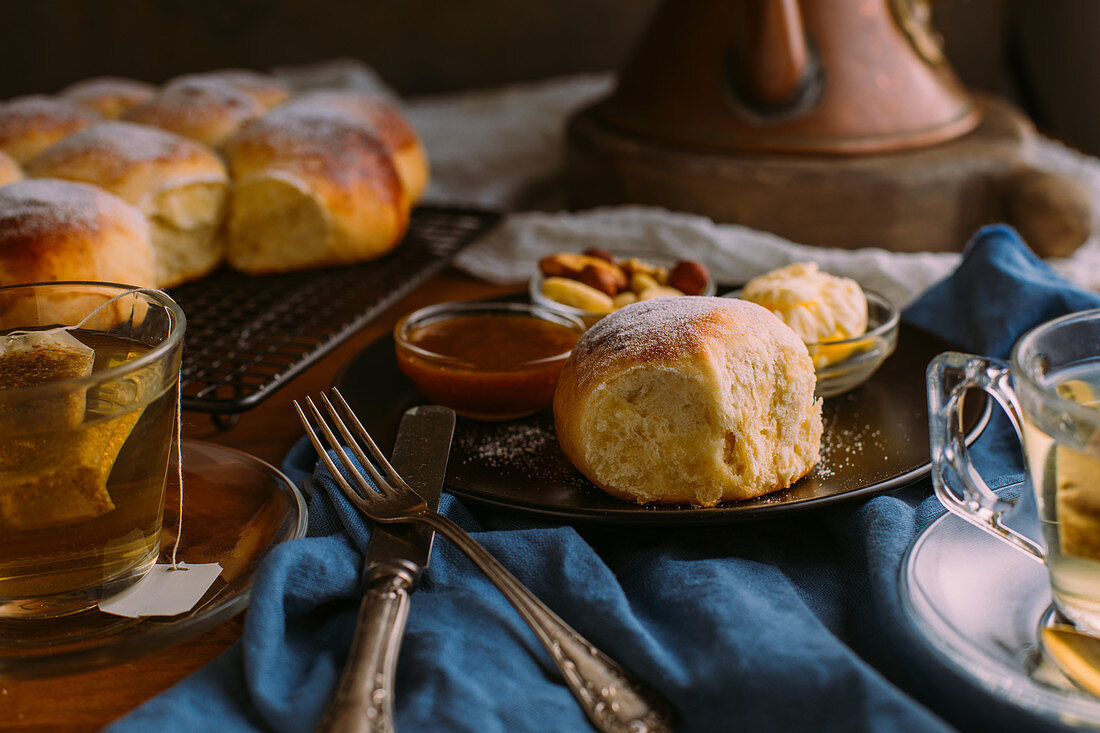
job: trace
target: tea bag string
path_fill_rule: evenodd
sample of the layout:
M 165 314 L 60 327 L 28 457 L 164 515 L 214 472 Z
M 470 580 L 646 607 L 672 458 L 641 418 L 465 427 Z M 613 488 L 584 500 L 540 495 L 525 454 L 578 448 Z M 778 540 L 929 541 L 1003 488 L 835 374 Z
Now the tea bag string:
M 181 374 L 177 374 L 175 433 L 177 476 L 179 490 L 177 531 L 172 550 L 170 571 L 187 571 L 186 564 L 179 563 L 177 559 L 182 532 L 184 498 L 184 487 L 182 465 L 182 445 Z M 131 288 L 110 298 L 85 315 L 78 323 L 70 326 L 64 326 L 60 329 L 67 331 L 81 328 L 102 309 L 123 297 L 139 293 L 152 294 L 162 294 L 159 290 L 148 288 Z

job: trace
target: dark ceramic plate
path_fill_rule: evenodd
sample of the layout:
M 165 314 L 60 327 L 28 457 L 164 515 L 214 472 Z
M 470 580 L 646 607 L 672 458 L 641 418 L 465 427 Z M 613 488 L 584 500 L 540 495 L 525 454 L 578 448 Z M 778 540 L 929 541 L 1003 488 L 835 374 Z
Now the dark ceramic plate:
M 608 496 L 578 472 L 559 449 L 550 410 L 514 421 L 487 423 L 458 418 L 445 487 L 456 495 L 505 510 L 549 519 L 610 523 L 687 524 L 735 521 L 808 509 L 897 488 L 922 478 L 929 472 L 929 444 L 924 372 L 932 357 L 953 347 L 938 337 L 902 323 L 897 349 L 870 380 L 856 390 L 824 401 L 822 459 L 813 472 L 788 489 L 749 500 L 704 508 L 636 505 Z M 355 355 L 335 382 L 384 452 L 391 452 L 399 419 L 407 408 L 427 401 L 397 367 L 392 337 L 383 337 Z M 989 417 L 985 400 L 969 399 L 963 421 L 972 441 Z

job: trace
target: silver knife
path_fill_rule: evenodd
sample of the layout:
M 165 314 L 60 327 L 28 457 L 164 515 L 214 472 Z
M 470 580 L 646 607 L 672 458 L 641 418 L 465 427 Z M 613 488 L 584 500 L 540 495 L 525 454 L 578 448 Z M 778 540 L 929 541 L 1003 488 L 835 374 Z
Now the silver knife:
M 317 730 L 337 733 L 382 733 L 394 730 L 393 713 L 394 673 L 409 610 L 410 596 L 429 560 L 434 532 L 419 523 L 381 524 L 375 523 L 363 566 L 364 591 L 352 646 L 339 683 Z M 414 407 L 405 412 L 400 423 L 391 460 L 393 467 L 433 510 L 438 507 L 455 423 L 455 413 L 448 408 L 433 405 Z

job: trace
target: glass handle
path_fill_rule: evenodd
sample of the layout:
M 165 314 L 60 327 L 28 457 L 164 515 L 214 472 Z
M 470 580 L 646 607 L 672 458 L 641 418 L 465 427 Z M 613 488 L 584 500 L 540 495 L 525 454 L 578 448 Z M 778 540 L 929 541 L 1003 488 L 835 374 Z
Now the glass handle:
M 1008 364 L 1000 360 L 954 352 L 946 352 L 936 357 L 929 365 L 926 376 L 928 401 L 933 485 L 936 495 L 948 510 L 1035 558 L 1043 561 L 1043 549 L 1037 542 L 1003 524 L 1003 515 L 1016 504 L 1001 498 L 992 491 L 973 465 L 967 449 L 962 418 L 962 404 L 966 391 L 980 388 L 996 401 L 1007 414 L 1021 440 L 1022 428 L 1019 403 L 1009 383 L 1010 375 Z M 961 494 L 955 492 L 951 486 L 960 488 Z

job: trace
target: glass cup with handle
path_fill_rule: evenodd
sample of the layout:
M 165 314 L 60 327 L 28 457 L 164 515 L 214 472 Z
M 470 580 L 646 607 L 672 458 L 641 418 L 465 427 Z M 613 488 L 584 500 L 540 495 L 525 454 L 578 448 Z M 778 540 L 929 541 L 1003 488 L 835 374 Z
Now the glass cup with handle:
M 927 378 L 934 487 L 938 497 L 949 510 L 1046 564 L 1056 608 L 1083 630 L 1100 634 L 1100 309 L 1069 314 L 1037 326 L 1017 340 L 1009 362 L 954 352 L 939 355 L 928 367 Z M 975 388 L 986 391 L 1008 415 L 1022 443 L 1030 484 L 1035 496 L 1042 532 L 1042 544 L 1005 525 L 1004 513 L 1014 505 L 992 492 L 974 467 L 967 452 L 960 415 L 964 393 Z

